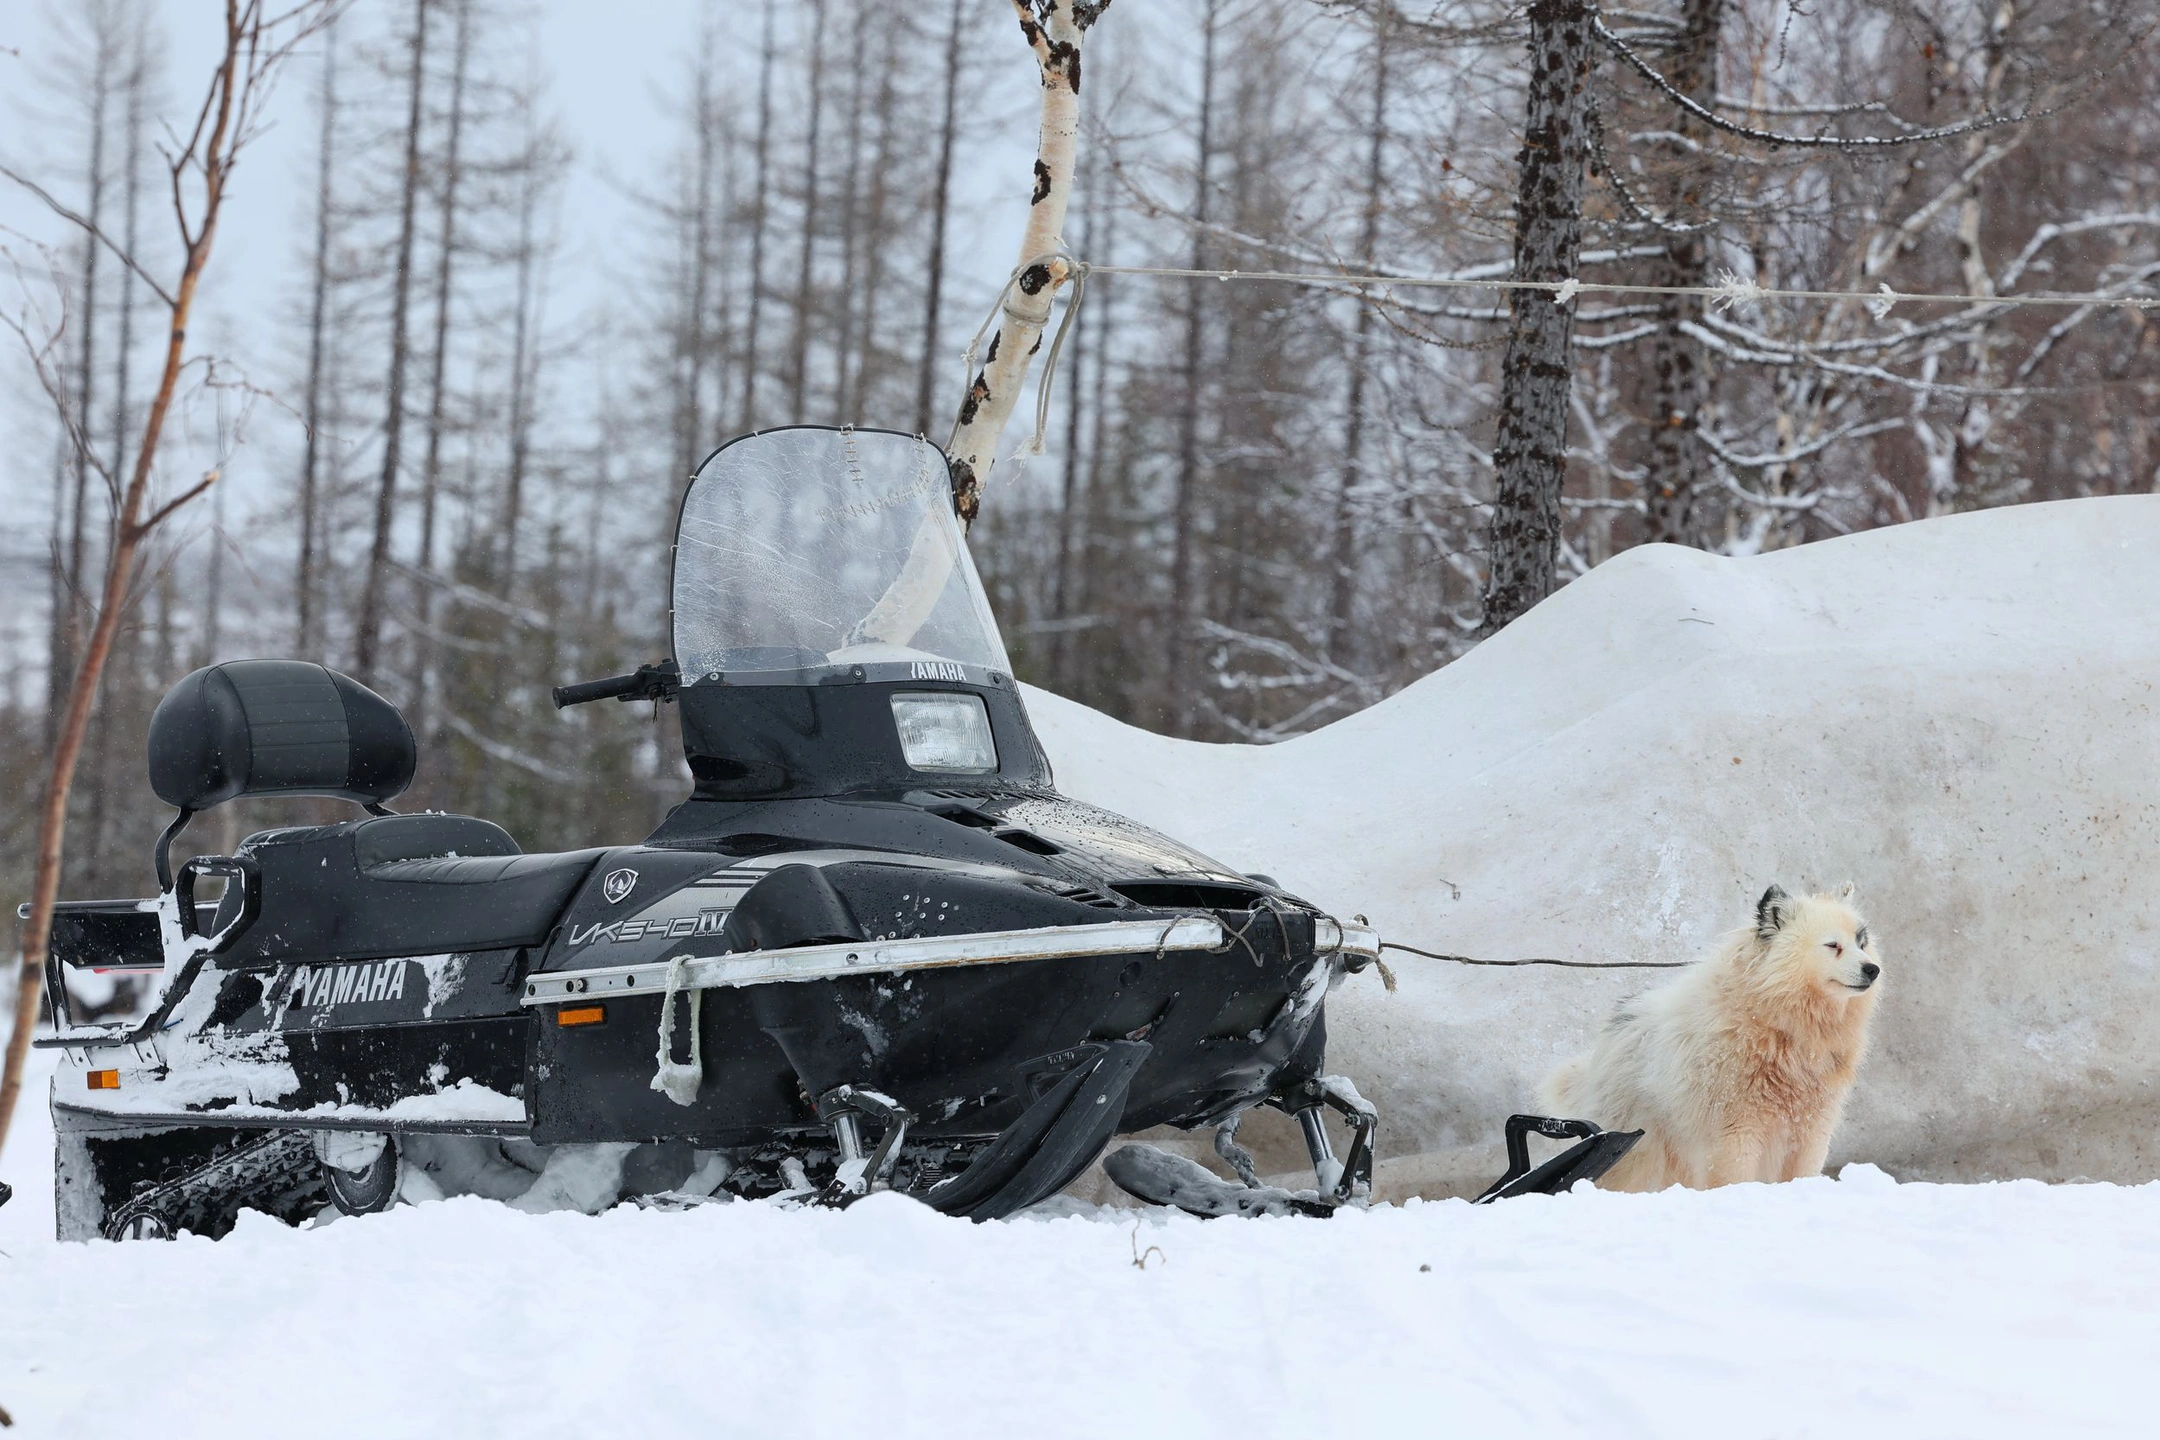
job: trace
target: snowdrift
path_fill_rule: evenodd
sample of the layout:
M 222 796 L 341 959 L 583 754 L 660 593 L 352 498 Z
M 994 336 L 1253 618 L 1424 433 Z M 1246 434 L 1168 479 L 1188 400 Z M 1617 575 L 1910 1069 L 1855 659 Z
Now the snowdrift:
M 1123 811 L 1421 948 L 1493 958 L 1687 959 L 1745 917 L 1766 883 L 1828 887 L 1852 879 L 1886 955 L 1873 1050 L 1830 1163 L 1865 1159 L 1904 1179 L 2152 1179 L 2160 1168 L 2160 725 L 2160 497 L 2119 497 L 2031 506 L 1932 520 L 1736 561 L 1665 545 L 1629 550 L 1568 587 L 1461 661 L 1359 715 L 1276 747 L 1211 746 L 1152 736 L 1040 691 L 1028 700 L 1065 792 Z M 1536 1080 L 1654 972 L 1472 969 L 1390 953 L 1401 991 L 1353 979 L 1330 1000 L 1331 1059 L 1383 1112 L 1382 1194 L 1456 1194 L 1498 1174 L 1500 1119 L 1530 1104 Z M 1289 1127 L 1254 1125 L 1281 1171 L 1296 1168 Z

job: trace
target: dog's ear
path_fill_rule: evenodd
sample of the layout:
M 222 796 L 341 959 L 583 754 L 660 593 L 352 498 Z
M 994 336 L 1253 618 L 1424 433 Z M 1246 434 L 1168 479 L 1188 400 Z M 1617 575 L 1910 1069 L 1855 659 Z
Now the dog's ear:
M 1856 892 L 1856 886 L 1854 881 L 1847 879 L 1836 892 L 1836 898 L 1841 901 L 1849 901 Z
M 1782 926 L 1788 917 L 1790 897 L 1780 886 L 1773 884 L 1761 895 L 1756 908 L 1757 932 L 1762 939 L 1769 940 Z

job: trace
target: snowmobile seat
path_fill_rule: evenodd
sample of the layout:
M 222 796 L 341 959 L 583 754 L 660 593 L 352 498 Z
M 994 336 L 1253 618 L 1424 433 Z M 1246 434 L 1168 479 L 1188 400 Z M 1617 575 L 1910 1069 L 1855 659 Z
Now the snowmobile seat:
M 261 869 L 261 915 L 227 952 L 229 964 L 275 963 L 290 959 L 355 959 L 534 946 L 544 943 L 604 849 L 527 856 L 501 827 L 473 817 L 438 814 L 375 816 L 338 824 L 266 831 L 248 838 L 239 849 Z

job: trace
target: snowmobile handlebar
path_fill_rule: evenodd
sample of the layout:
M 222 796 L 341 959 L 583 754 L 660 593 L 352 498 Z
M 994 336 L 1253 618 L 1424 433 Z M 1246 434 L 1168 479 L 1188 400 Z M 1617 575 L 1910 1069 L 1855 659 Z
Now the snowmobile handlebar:
M 611 698 L 626 702 L 637 700 L 665 701 L 674 699 L 680 687 L 680 672 L 675 660 L 664 660 L 641 666 L 630 674 L 552 688 L 552 699 L 557 709 Z

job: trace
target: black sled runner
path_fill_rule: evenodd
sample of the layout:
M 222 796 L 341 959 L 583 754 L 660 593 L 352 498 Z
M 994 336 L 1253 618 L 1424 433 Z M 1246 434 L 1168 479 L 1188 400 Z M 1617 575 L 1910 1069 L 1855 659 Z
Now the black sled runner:
M 1333 983 L 1378 958 L 1377 935 L 1123 818 L 1058 795 L 952 512 L 943 455 L 920 439 L 887 432 L 798 428 L 743 438 L 715 452 L 685 492 L 673 559 L 673 660 L 555 692 L 558 706 L 612 698 L 677 703 L 693 791 L 642 844 L 532 855 L 483 818 L 389 811 L 417 764 L 412 734 L 393 706 L 351 679 L 305 661 L 232 661 L 190 674 L 159 705 L 148 737 L 152 789 L 180 812 L 158 845 L 156 898 L 61 903 L 45 972 L 64 1057 L 53 1082 L 58 1229 L 62 1238 L 223 1234 L 243 1207 L 298 1220 L 328 1208 L 366 1214 L 404 1196 L 473 1193 L 530 1205 L 691 1204 L 719 1194 L 846 1199 L 891 1187 L 956 1216 L 1001 1217 L 1059 1192 L 1118 1135 L 1158 1125 L 1205 1126 L 1260 1199 L 1239 1210 L 1131 1146 L 1110 1157 L 1111 1176 L 1139 1196 L 1207 1213 L 1322 1213 L 1369 1191 L 1375 1115 L 1345 1080 L 1324 1074 L 1324 1000 Z M 249 796 L 335 796 L 364 809 L 344 822 L 260 832 L 226 855 L 169 862 L 171 845 L 196 813 Z M 1315 1165 L 1315 1187 L 1279 1204 L 1235 1146 L 1235 1118 L 1264 1103 L 1297 1117 Z M 68 967 L 158 973 L 157 998 L 141 1022 L 98 1028 L 69 1018 Z M 1352 1136 L 1338 1158 L 1324 1116 L 1332 1109 Z

